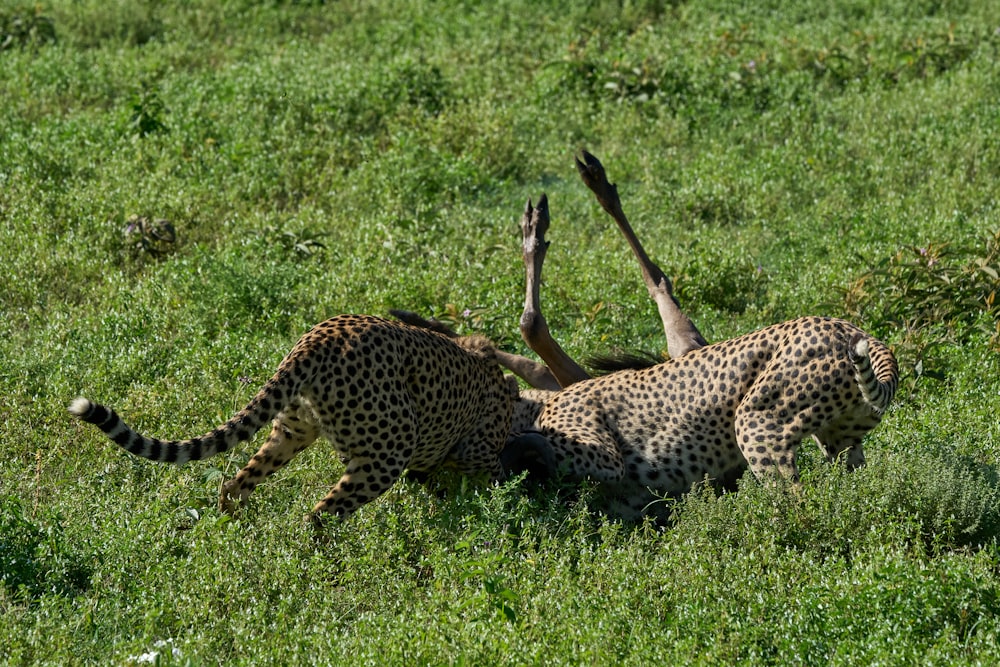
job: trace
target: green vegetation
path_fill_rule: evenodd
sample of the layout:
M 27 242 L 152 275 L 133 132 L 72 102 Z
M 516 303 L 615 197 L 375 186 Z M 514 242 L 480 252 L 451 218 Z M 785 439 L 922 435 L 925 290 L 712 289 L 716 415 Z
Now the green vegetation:
M 0 664 L 733 664 L 994 664 L 1000 661 L 1000 356 L 997 351 L 1000 148 L 1000 7 L 993 1 L 765 2 L 375 2 L 0 0 L 0 553 Z M 851 475 L 822 463 L 806 444 L 802 500 L 773 495 L 748 478 L 735 495 L 698 490 L 676 503 L 676 520 L 666 527 L 620 525 L 587 511 L 587 489 L 538 490 L 512 483 L 493 489 L 446 478 L 443 494 L 403 483 L 318 542 L 298 519 L 339 475 L 340 465 L 320 443 L 259 489 L 246 512 L 231 520 L 214 509 L 219 480 L 240 468 L 251 448 L 181 469 L 133 459 L 70 418 L 65 405 L 79 393 L 108 403 L 149 434 L 179 438 L 208 430 L 245 402 L 307 327 L 333 314 L 406 308 L 444 318 L 523 354 L 517 330 L 523 286 L 518 223 L 525 200 L 547 191 L 553 216 L 543 298 L 551 329 L 573 356 L 664 346 L 659 322 L 623 239 L 576 177 L 571 155 L 584 147 L 601 158 L 641 239 L 675 282 L 682 304 L 711 341 L 803 314 L 847 315 L 897 348 L 904 379 L 897 403 L 866 442 L 869 466 Z

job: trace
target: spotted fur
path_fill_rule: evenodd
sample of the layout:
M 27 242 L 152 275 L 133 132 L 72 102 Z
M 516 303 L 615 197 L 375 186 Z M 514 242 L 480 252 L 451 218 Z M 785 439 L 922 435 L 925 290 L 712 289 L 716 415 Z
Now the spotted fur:
M 251 438 L 261 427 L 273 420 L 270 437 L 235 478 L 223 484 L 219 505 L 226 512 L 245 502 L 260 481 L 284 465 L 321 435 L 332 442 L 347 465 L 344 474 L 329 494 L 314 507 L 310 518 L 318 523 L 318 513 L 327 511 L 344 518 L 386 491 L 406 469 L 427 472 L 444 466 L 469 474 L 486 472 L 494 480 L 504 476 L 498 456 L 509 433 L 515 386 L 502 375 L 492 345 L 483 337 L 451 339 L 439 334 L 371 316 L 341 315 L 320 323 L 301 338 L 249 404 L 225 424 L 200 437 L 178 441 L 165 441 L 143 436 L 124 423 L 113 410 L 80 397 L 70 405 L 71 413 L 103 430 L 114 442 L 139 457 L 178 464 L 208 458 Z
M 894 394 L 898 379 L 897 365 L 891 350 L 847 321 L 808 316 L 692 351 L 682 357 L 639 370 L 625 370 L 574 384 L 560 392 L 525 392 L 516 403 L 513 429 L 521 434 L 510 441 L 504 459 L 515 470 L 521 449 L 530 460 L 554 460 L 548 471 L 576 479 L 589 478 L 598 481 L 612 513 L 636 519 L 650 510 L 650 503 L 660 496 L 681 494 L 706 477 L 730 487 L 748 466 L 757 478 L 797 480 L 796 452 L 802 440 L 811 435 L 831 461 L 843 455 L 850 469 L 865 463 L 861 438 L 879 423 Z

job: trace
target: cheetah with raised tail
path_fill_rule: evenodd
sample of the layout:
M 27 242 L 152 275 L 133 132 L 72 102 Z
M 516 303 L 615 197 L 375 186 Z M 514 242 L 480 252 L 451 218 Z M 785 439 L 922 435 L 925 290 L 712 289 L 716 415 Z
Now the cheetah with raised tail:
M 139 457 L 178 464 L 208 458 L 249 439 L 272 419 L 271 436 L 236 477 L 223 485 L 218 506 L 226 512 L 245 502 L 259 482 L 285 464 L 321 435 L 333 443 L 347 465 L 339 481 L 306 518 L 319 525 L 319 514 L 326 511 L 345 519 L 361 506 L 383 494 L 406 469 L 424 473 L 444 466 L 467 474 L 486 473 L 495 481 L 504 477 L 499 455 L 509 434 L 516 384 L 503 376 L 492 345 L 484 337 L 450 338 L 433 332 L 370 316 L 343 314 L 317 325 L 301 338 L 249 404 L 223 425 L 202 436 L 182 441 L 164 441 L 143 436 L 124 423 L 112 409 L 78 397 L 69 410 L 84 421 L 95 424 L 116 443 Z
M 803 438 L 811 435 L 831 462 L 842 455 L 852 470 L 865 462 L 861 438 L 879 423 L 895 392 L 898 380 L 897 363 L 890 349 L 849 322 L 833 318 L 804 317 L 691 351 L 680 357 L 639 370 L 625 370 L 570 385 L 560 392 L 524 392 L 515 409 L 514 435 L 503 455 L 505 463 L 512 471 L 527 467 L 575 479 L 597 480 L 610 513 L 633 520 L 662 506 L 655 498 L 681 494 L 706 477 L 730 488 L 748 466 L 761 481 L 777 477 L 797 482 L 796 452 Z

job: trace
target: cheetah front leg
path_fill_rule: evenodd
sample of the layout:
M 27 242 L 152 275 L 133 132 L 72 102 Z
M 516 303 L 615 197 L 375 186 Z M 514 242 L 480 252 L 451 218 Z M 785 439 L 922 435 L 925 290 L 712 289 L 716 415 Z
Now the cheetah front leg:
M 303 414 L 302 405 L 295 403 L 274 419 L 272 429 L 267 441 L 251 458 L 244 468 L 231 480 L 223 484 L 220 492 L 219 503 L 219 510 L 229 515 L 245 503 L 247 499 L 261 481 L 289 462 L 293 457 L 313 443 L 318 435 L 318 428 L 311 416 Z

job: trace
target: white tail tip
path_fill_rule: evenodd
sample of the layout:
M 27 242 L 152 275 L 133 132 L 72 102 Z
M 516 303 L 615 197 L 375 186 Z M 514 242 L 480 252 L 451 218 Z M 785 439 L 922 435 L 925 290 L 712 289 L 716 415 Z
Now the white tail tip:
M 86 415 L 90 410 L 93 404 L 87 398 L 79 397 L 72 401 L 68 408 L 69 412 L 79 417 Z

